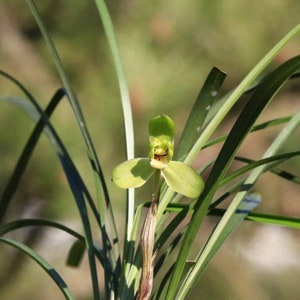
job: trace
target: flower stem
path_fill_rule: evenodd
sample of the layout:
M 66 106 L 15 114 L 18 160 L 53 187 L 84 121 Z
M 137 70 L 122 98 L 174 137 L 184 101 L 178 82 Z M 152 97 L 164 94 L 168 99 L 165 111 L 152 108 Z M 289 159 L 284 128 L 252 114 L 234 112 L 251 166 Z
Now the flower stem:
M 151 294 L 153 285 L 153 278 L 154 260 L 157 253 L 153 253 L 155 241 L 156 216 L 157 214 L 157 206 L 159 199 L 160 193 L 160 189 L 162 181 L 161 171 L 157 169 L 155 173 L 154 184 L 154 191 L 152 195 L 152 202 L 148 210 L 146 217 L 141 234 L 141 239 L 140 239 L 142 254 L 142 261 L 143 259 L 142 267 L 142 271 L 138 295 L 138 300 L 146 300 L 150 299 Z

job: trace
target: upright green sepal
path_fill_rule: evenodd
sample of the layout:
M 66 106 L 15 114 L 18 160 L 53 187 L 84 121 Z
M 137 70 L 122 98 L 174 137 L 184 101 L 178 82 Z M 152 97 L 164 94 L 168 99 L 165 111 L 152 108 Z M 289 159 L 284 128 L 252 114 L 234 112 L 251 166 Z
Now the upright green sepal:
M 149 123 L 149 128 L 148 126 L 149 132 L 149 137 L 156 137 L 158 138 L 164 136 L 169 139 L 173 141 L 174 139 L 175 130 L 175 126 L 173 120 L 168 116 L 164 114 L 153 118 L 151 120 Z
M 151 161 L 151 166 L 157 169 L 161 169 L 165 168 L 172 158 L 174 151 L 174 137 L 175 127 L 174 123 L 172 119 L 166 115 L 161 115 L 152 119 L 149 124 L 149 157 Z

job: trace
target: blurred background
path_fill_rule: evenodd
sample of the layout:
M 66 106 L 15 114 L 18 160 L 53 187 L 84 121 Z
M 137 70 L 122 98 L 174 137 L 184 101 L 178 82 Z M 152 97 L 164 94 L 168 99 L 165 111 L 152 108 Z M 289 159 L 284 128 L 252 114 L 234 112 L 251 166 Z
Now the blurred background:
M 226 93 L 237 85 L 266 52 L 299 22 L 300 2 L 296 0 L 260 1 L 233 0 L 141 1 L 134 0 L 122 1 L 115 0 L 108 3 L 116 31 L 131 96 L 135 128 L 136 156 L 147 156 L 147 123 L 154 116 L 165 112 L 174 119 L 179 137 L 185 121 L 201 87 L 212 67 L 216 66 L 228 74 L 221 93 Z M 122 235 L 124 216 L 124 192 L 116 188 L 110 181 L 112 167 L 125 159 L 123 120 L 117 81 L 109 50 L 95 5 L 93 1 L 43 0 L 36 3 L 50 32 L 80 101 L 105 174 Z M 188 299 L 300 299 L 300 233 L 296 230 L 245 222 L 230 238 L 219 252 L 198 282 Z M 56 90 L 62 85 L 48 51 L 29 9 L 24 1 L 11 0 L 0 2 L 0 68 L 20 80 L 36 98 L 42 107 L 46 105 Z M 81 232 L 81 227 L 73 199 L 58 160 L 46 139 L 42 138 L 36 149 L 8 212 L 7 220 L 32 217 L 59 220 Z M 18 300 L 23 299 L 63 299 L 52 282 L 36 264 L 7 247 L 0 245 L 0 299 Z M 77 270 L 63 266 L 72 239 L 54 230 L 32 228 L 14 233 L 13 237 L 30 245 L 55 266 L 65 279 L 78 300 L 91 299 L 91 288 L 86 260 Z M 1 101 L 0 116 L 0 191 L 2 191 L 13 169 L 34 124 L 20 109 Z M 256 211 L 300 217 L 300 188 L 271 175 L 264 175 L 255 188 L 262 196 L 263 202 Z M 92 192 L 94 191 L 93 178 L 83 142 L 68 101 L 64 99 L 55 113 L 52 120 Z M 297 80 L 287 85 L 265 112 L 260 121 L 291 114 L 299 109 L 300 86 Z M 280 129 L 276 128 L 251 135 L 239 153 L 252 159 L 259 158 Z M 281 53 L 272 64 L 271 69 L 300 52 L 300 41 L 298 36 Z M 18 89 L 4 78 L 0 78 L 0 96 L 23 96 Z M 201 245 L 217 220 L 208 217 L 197 242 Z M 238 105 L 218 130 L 218 134 L 228 132 L 239 109 Z M 216 155 L 218 148 L 199 156 L 194 167 L 200 167 L 208 158 Z M 299 149 L 299 131 L 284 150 Z M 299 175 L 300 161 L 295 160 L 285 167 L 290 171 Z M 148 199 L 149 190 L 143 188 L 138 194 L 138 204 Z

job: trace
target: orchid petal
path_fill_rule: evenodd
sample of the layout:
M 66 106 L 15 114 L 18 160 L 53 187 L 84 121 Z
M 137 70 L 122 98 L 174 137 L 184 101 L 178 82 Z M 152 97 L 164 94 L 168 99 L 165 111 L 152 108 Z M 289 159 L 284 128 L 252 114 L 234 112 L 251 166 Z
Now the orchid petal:
M 113 171 L 112 180 L 118 187 L 123 188 L 134 188 L 142 186 L 152 175 L 155 171 L 155 169 L 151 167 L 149 158 L 135 158 L 137 159 L 132 159 L 124 162 L 118 165 Z
M 194 169 L 190 166 L 184 163 L 175 161 L 170 161 L 166 168 L 163 169 L 162 172 L 168 186 L 176 192 L 190 198 L 197 198 L 201 193 L 204 187 L 204 183 L 202 179 Z

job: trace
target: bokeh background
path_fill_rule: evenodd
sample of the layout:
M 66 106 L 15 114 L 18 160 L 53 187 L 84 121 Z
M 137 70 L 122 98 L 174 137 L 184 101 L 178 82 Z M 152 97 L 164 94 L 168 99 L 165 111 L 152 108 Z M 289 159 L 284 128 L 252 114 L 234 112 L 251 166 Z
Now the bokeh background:
M 237 1 L 233 0 L 139 1 L 135 0 L 121 1 L 115 0 L 108 3 L 116 31 L 131 96 L 135 124 L 136 156 L 144 156 L 147 152 L 147 126 L 149 119 L 158 114 L 167 113 L 175 120 L 179 137 L 184 122 L 207 75 L 213 66 L 217 66 L 228 74 L 221 93 L 225 93 L 235 87 L 268 50 L 299 22 L 300 2 L 296 0 Z M 124 134 L 119 93 L 111 57 L 94 1 L 44 0 L 36 1 L 60 54 L 78 96 L 105 173 L 122 235 L 124 216 L 124 193 L 110 183 L 111 169 L 125 158 Z M 188 299 L 262 299 L 300 299 L 300 233 L 295 230 L 246 222 L 229 239 L 198 282 Z M 44 108 L 61 83 L 42 37 L 25 1 L 1 0 L 0 5 L 0 68 L 14 76 L 26 86 Z M 42 217 L 61 221 L 80 231 L 79 216 L 59 163 L 47 140 L 42 138 L 26 171 L 9 211 L 8 220 L 29 217 Z M 18 300 L 22 299 L 63 299 L 55 286 L 43 271 L 30 260 L 0 244 L 0 299 Z M 91 299 L 91 288 L 86 261 L 77 269 L 65 268 L 64 261 L 72 239 L 53 230 L 29 228 L 29 230 L 15 232 L 14 237 L 31 245 L 60 271 L 78 299 Z M 18 109 L 7 103 L 0 102 L 0 191 L 2 190 L 33 127 L 32 121 Z M 263 202 L 256 211 L 300 217 L 300 188 L 270 175 L 264 175 L 257 185 L 255 190 L 262 195 Z M 70 107 L 66 100 L 60 105 L 53 117 L 53 123 L 59 132 L 88 185 L 93 192 L 93 179 L 83 142 Z M 260 120 L 265 120 L 292 113 L 299 109 L 300 91 L 298 80 L 289 84 L 267 109 Z M 241 155 L 258 159 L 280 128 L 250 135 L 241 151 Z M 300 52 L 300 41 L 298 36 L 281 53 L 272 64 L 272 68 Z M 21 96 L 20 91 L 5 79 L 0 78 L 0 96 Z M 201 245 L 217 220 L 208 217 L 197 242 Z M 228 131 L 239 109 L 238 105 L 218 130 L 218 134 Z M 216 149 L 199 156 L 194 167 L 198 167 L 210 157 L 216 155 Z M 299 176 L 300 170 L 300 161 L 295 160 L 285 167 Z M 298 132 L 285 149 L 299 149 Z M 146 200 L 149 192 L 146 188 L 138 192 L 138 203 Z

